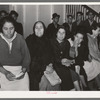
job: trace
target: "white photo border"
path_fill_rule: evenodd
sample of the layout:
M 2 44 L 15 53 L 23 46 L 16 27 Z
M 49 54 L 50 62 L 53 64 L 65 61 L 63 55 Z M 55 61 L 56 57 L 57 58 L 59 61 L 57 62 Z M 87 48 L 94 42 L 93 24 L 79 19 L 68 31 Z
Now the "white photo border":
M 98 91 L 43 91 L 45 92 L 39 91 L 0 91 L 0 98 L 100 98 L 100 92 Z M 29 3 L 27 2 L 22 3 L 24 2 L 0 2 L 0 5 L 49 5 L 47 4 L 52 5 L 80 5 L 84 4 L 89 5 L 100 5 L 100 3 L 98 2 L 34 2 L 36 3 L 30 2 Z

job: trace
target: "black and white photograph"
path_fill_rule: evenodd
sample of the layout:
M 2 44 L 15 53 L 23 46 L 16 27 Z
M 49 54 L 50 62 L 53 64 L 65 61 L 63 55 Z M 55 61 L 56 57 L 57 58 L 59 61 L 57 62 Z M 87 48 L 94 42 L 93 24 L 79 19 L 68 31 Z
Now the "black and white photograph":
M 47 96 L 54 95 L 59 95 L 59 93 L 64 92 L 66 95 L 66 92 L 71 91 L 68 93 L 73 93 L 73 91 L 79 91 L 74 93 L 79 96 L 77 92 L 84 92 L 86 93 L 92 91 L 96 91 L 98 96 L 100 89 L 100 3 L 62 3 L 52 3 L 54 2 L 46 3 L 41 3 L 0 3 L 0 92 L 3 97 L 2 91 L 11 91 L 13 97 L 14 96 L 12 91 L 21 91 L 26 94 L 27 92 L 30 93 L 34 92 L 38 94 L 42 92 Z M 73 94 L 69 94 L 70 97 Z M 24 95 L 25 97 L 28 95 Z M 37 97 L 39 96 L 33 95 Z M 17 93 L 20 94 L 20 92 Z

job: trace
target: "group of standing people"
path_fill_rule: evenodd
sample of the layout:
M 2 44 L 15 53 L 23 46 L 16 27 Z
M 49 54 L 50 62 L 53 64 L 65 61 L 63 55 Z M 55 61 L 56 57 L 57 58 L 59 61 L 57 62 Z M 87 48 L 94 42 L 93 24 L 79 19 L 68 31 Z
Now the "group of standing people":
M 75 22 L 71 21 L 73 20 L 73 16 L 68 14 L 67 19 L 69 20 L 62 25 L 58 24 L 60 16 L 56 13 L 53 14 L 52 17 L 53 22 L 46 28 L 45 25 L 42 21 L 38 21 L 34 24 L 33 29 L 33 34 L 29 35 L 26 39 L 26 43 L 21 33 L 17 31 L 17 25 L 15 19 L 11 17 L 11 15 L 2 18 L 0 25 L 1 30 L 0 31 L 0 56 L 0 80 L 1 90 L 27 90 L 36 91 L 38 90 L 45 91 L 49 90 L 54 91 L 69 91 L 74 90 L 78 91 L 85 90 L 93 90 L 94 88 L 92 83 L 90 88 L 87 81 L 95 80 L 94 83 L 95 81 L 96 90 L 100 88 L 100 55 L 97 38 L 100 33 L 100 24 L 96 23 L 94 20 L 94 14 L 90 11 L 86 14 L 88 15 L 88 19 L 84 21 L 82 21 L 82 17 L 83 13 L 81 12 L 77 12 L 77 18 Z M 54 71 L 58 77 L 61 81 L 52 86 L 51 81 L 55 82 L 54 77 L 50 78 L 51 76 L 48 79 L 44 72 L 47 72 L 47 75 L 53 75 Z

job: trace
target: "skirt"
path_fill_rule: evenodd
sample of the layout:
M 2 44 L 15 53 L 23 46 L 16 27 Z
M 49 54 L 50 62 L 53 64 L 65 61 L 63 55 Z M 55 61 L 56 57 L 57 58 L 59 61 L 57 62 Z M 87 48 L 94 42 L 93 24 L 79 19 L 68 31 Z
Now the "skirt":
M 27 71 L 24 76 L 24 78 L 18 80 L 10 81 L 8 80 L 4 74 L 0 73 L 0 91 L 29 91 L 29 79 Z M 5 69 L 9 71 L 15 75 L 18 75 L 22 70 L 21 71 L 22 67 L 23 66 L 3 66 Z
M 87 80 L 90 81 L 95 78 L 99 73 L 100 75 L 100 62 L 99 62 L 95 60 L 93 58 L 91 62 L 86 61 L 84 62 L 84 66 L 83 66 L 86 72 L 87 76 Z
M 58 84 L 54 86 L 52 86 L 45 76 L 46 75 L 43 75 L 39 84 L 39 90 L 42 91 L 61 91 L 61 87 L 60 84 Z M 68 91 L 75 91 L 75 88 L 72 89 Z
M 54 86 L 52 86 L 48 80 L 45 76 L 46 75 L 43 75 L 39 84 L 39 90 L 42 91 L 60 91 L 60 84 L 58 84 Z
M 55 70 L 62 81 L 60 85 L 61 87 L 61 91 L 69 91 L 73 89 L 74 88 L 74 84 L 73 83 L 70 69 L 62 65 L 57 65 L 59 66 L 55 68 Z

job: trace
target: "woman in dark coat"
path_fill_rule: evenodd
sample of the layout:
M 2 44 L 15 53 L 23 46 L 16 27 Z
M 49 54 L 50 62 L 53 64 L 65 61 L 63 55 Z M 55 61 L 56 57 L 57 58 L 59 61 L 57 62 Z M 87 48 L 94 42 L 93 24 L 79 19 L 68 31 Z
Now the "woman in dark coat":
M 68 41 L 67 41 L 65 37 L 66 35 L 66 34 L 65 30 L 63 26 L 61 26 L 60 28 L 59 26 L 57 33 L 56 34 L 56 38 L 51 39 L 51 44 L 53 49 L 54 59 L 54 68 L 58 75 L 61 79 L 62 81 L 61 86 L 61 90 L 66 91 L 73 89 L 74 87 L 72 80 L 71 74 L 69 68 L 63 64 L 64 60 L 70 59 L 69 58 L 69 51 L 70 45 Z
M 52 58 L 51 51 L 50 49 L 48 40 L 45 38 L 45 26 L 43 22 L 39 21 L 38 21 L 34 24 L 33 29 L 33 34 L 28 37 L 27 37 L 26 41 L 29 49 L 32 61 L 31 62 L 29 75 L 30 77 L 30 90 L 39 90 L 39 83 L 43 74 L 44 71 L 46 67 L 51 61 Z

